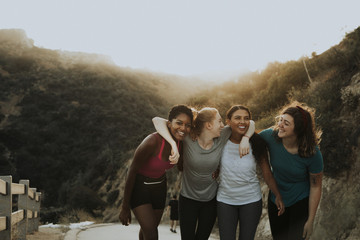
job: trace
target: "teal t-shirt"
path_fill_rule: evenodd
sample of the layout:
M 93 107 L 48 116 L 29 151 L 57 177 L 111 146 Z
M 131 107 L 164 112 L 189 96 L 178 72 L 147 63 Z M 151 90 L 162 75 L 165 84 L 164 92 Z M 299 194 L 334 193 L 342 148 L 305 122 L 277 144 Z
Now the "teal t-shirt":
M 272 171 L 286 208 L 309 196 L 310 190 L 309 173 L 317 174 L 323 171 L 323 160 L 322 155 L 318 147 L 316 148 L 316 152 L 314 156 L 307 158 L 303 158 L 296 154 L 292 154 L 287 151 L 281 142 L 276 141 L 273 135 L 273 129 L 267 129 L 260 132 L 260 136 L 267 142 L 269 149 Z M 271 200 L 275 203 L 275 196 L 271 193 Z

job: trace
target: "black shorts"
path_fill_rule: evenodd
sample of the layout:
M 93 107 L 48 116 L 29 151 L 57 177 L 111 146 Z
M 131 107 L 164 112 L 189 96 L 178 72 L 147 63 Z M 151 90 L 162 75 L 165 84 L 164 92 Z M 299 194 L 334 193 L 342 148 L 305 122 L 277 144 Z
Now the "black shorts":
M 142 175 L 137 174 L 132 194 L 130 203 L 131 209 L 133 209 L 141 205 L 147 204 L 151 204 L 154 209 L 164 209 L 166 200 L 167 188 L 167 183 L 166 174 L 159 178 L 152 178 L 146 177 Z
M 175 210 L 177 211 L 171 211 L 170 216 L 170 220 L 179 220 L 178 211 L 178 209 Z

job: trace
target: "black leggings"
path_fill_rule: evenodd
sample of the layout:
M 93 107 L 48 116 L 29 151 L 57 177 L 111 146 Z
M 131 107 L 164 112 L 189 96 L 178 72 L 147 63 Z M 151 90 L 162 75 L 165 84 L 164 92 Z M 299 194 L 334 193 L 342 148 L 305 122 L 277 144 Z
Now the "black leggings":
M 261 200 L 255 202 L 243 205 L 231 205 L 220 202 L 217 202 L 218 219 L 220 236 L 220 240 L 235 240 L 236 238 L 237 225 L 239 224 L 240 230 L 238 240 L 253 240 L 255 235 L 256 231 L 262 212 L 262 200 Z
M 206 202 L 198 201 L 187 198 L 180 195 L 179 202 L 180 223 L 181 239 L 184 240 L 207 240 L 210 235 L 216 219 L 216 197 L 211 200 Z
M 297 202 L 293 205 L 285 208 L 285 213 L 278 217 L 278 210 L 275 204 L 271 201 L 269 195 L 268 202 L 268 212 L 270 224 L 272 235 L 274 240 L 303 240 L 302 236 L 305 224 L 308 218 L 309 201 L 308 197 Z

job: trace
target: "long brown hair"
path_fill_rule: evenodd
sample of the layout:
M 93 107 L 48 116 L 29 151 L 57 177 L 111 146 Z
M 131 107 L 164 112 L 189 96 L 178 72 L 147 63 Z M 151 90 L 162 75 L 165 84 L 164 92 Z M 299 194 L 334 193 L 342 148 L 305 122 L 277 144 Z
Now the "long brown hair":
M 311 108 L 303 103 L 294 101 L 289 104 L 283 107 L 280 111 L 281 115 L 287 114 L 293 117 L 294 121 L 294 132 L 297 137 L 298 149 L 298 153 L 300 157 L 310 157 L 314 155 L 316 151 L 316 146 L 318 146 L 321 140 L 322 133 L 321 129 L 317 128 L 315 124 L 315 109 Z M 278 127 L 277 121 L 273 127 L 275 137 L 278 141 L 282 141 L 278 136 L 279 127 Z

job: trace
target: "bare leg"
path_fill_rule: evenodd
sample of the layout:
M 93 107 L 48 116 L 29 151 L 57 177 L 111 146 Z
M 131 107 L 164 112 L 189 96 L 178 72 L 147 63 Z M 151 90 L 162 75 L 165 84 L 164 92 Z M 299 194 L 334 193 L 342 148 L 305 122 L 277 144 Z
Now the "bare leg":
M 157 228 L 160 222 L 163 212 L 164 209 L 153 209 L 151 205 L 149 204 L 145 204 L 137 207 L 133 209 L 134 214 L 136 217 L 139 223 L 141 228 L 139 234 L 139 240 L 158 240 L 158 230 Z
M 174 222 L 173 220 L 170 220 L 170 230 L 172 231 L 173 230 L 173 226 Z
M 172 221 L 174 222 L 173 229 L 176 233 L 177 221 L 177 220 Z

